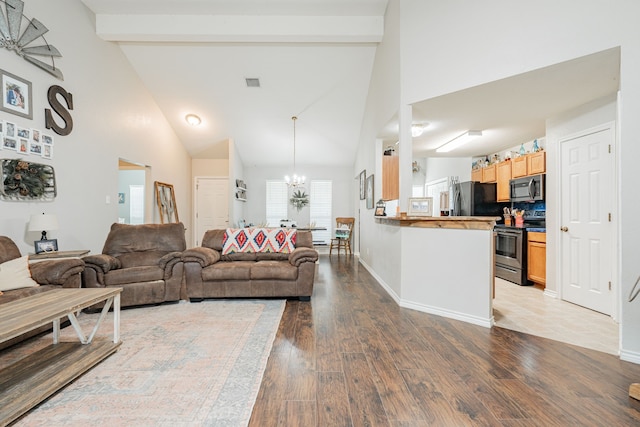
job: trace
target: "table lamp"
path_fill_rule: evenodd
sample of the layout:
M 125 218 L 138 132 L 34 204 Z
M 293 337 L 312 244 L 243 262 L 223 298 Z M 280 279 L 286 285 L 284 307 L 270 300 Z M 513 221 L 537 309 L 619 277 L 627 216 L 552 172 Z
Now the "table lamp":
M 59 227 L 58 223 L 57 216 L 53 214 L 43 214 L 37 215 L 31 215 L 28 230 L 31 231 L 42 231 L 41 240 L 47 240 L 47 230 L 57 230 Z

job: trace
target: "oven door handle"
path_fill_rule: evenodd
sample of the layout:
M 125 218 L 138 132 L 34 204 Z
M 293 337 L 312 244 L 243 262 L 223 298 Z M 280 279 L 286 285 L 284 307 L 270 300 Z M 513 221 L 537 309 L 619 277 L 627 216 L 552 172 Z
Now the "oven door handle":
M 522 231 L 501 230 L 499 230 L 495 232 L 497 233 L 495 234 L 500 235 L 519 236 L 523 235 L 522 234 Z

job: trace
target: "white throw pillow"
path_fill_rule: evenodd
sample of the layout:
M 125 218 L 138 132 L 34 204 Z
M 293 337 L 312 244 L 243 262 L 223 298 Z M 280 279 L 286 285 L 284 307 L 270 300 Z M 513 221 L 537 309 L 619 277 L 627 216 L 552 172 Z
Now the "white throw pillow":
M 32 279 L 30 273 L 28 256 L 24 256 L 0 264 L 0 291 L 5 291 L 22 288 L 39 286 L 39 284 Z

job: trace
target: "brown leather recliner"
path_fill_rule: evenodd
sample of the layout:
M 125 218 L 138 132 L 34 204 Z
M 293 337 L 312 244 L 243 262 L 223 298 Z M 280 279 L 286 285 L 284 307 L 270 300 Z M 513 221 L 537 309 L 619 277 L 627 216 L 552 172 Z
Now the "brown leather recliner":
M 54 289 L 63 288 L 79 288 L 81 284 L 80 274 L 84 269 L 84 263 L 82 259 L 76 258 L 67 258 L 55 260 L 46 260 L 37 262 L 30 264 L 29 269 L 33 280 L 37 282 L 40 286 L 23 288 L 3 291 L 0 297 L 0 304 L 2 304 Z M 0 264 L 21 257 L 21 253 L 13 240 L 5 236 L 0 236 Z M 8 341 L 0 344 L 0 349 L 4 348 L 37 334 L 51 329 L 51 323 Z
M 186 249 L 185 230 L 183 223 L 174 223 L 170 224 L 145 224 L 139 225 L 113 224 L 101 254 L 84 256 L 85 268 L 82 277 L 85 288 L 122 287 L 121 300 L 122 307 L 161 303 L 180 300 L 183 280 L 183 271 L 182 252 Z M 97 309 L 102 305 L 95 305 L 91 309 Z

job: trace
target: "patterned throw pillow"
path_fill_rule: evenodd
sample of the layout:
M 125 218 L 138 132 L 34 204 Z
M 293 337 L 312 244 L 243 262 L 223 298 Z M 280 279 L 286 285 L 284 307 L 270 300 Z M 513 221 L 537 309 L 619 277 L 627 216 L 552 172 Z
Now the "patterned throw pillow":
M 297 233 L 295 229 L 273 228 L 245 228 L 241 229 L 227 229 L 223 238 L 222 254 L 225 255 L 233 253 L 259 253 L 290 253 L 295 249 Z

